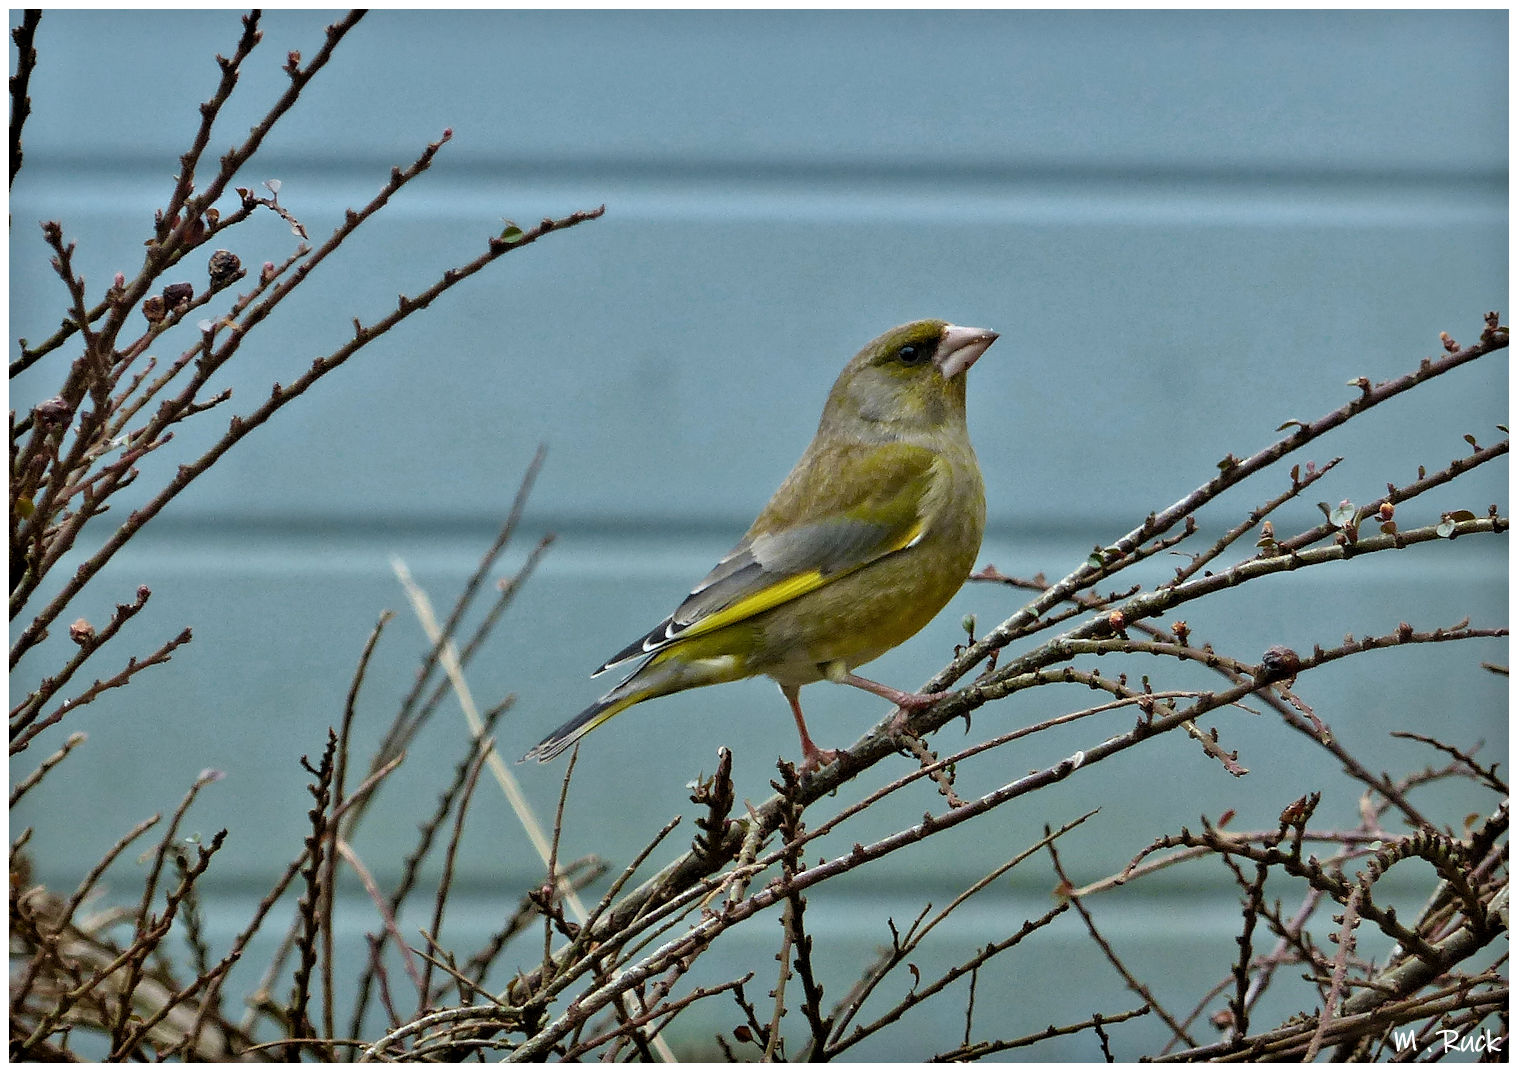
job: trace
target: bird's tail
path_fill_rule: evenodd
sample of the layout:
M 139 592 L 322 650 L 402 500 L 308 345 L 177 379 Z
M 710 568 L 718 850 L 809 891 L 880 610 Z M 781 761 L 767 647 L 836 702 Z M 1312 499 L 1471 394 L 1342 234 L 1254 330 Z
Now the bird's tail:
M 727 656 L 711 658 L 692 658 L 677 646 L 654 654 L 625 679 L 598 700 L 550 734 L 525 754 L 520 761 L 535 760 L 545 762 L 559 755 L 582 737 L 627 708 L 645 700 L 697 686 L 733 680 L 744 675 L 739 670 L 737 660 Z
M 622 685 L 610 692 L 551 733 L 525 754 L 520 761 L 537 760 L 545 763 L 563 752 L 585 735 L 617 714 L 648 696 L 635 694 L 616 696 Z

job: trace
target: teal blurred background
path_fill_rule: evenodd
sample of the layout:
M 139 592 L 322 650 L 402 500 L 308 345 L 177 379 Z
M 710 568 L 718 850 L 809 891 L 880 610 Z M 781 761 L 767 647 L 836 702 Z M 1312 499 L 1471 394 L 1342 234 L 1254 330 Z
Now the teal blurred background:
M 91 738 L 11 819 L 35 830 L 40 877 L 68 888 L 133 821 L 172 806 L 202 768 L 226 771 L 190 814 L 196 831 L 232 831 L 209 877 L 212 935 L 225 943 L 300 844 L 307 804 L 298 756 L 319 753 L 377 615 L 396 608 L 361 698 L 360 739 L 372 743 L 395 709 L 426 646 L 388 565 L 398 555 L 444 607 L 488 546 L 539 443 L 549 450 L 508 568 L 549 531 L 557 540 L 469 675 L 481 703 L 518 696 L 498 735 L 510 758 L 600 693 L 586 673 L 665 614 L 741 533 L 811 436 L 824 394 L 847 357 L 885 327 L 927 315 L 997 329 L 1003 337 L 972 373 L 969 421 L 986 476 L 991 523 L 981 560 L 1011 574 L 1057 576 L 1208 478 L 1228 451 L 1242 457 L 1351 398 L 1346 380 L 1399 376 L 1439 349 L 1439 331 L 1472 342 L 1488 309 L 1508 311 L 1506 12 L 954 12 L 383 12 L 365 17 L 238 181 L 280 180 L 280 199 L 319 240 L 448 127 L 455 133 L 434 165 L 308 283 L 219 380 L 240 413 L 366 324 L 477 253 L 501 227 L 606 204 L 606 216 L 510 255 L 386 336 L 246 440 L 141 535 L 75 606 L 98 623 L 145 582 L 154 598 L 115 645 L 117 663 L 192 625 L 194 643 L 65 724 Z M 10 338 L 41 339 L 57 326 L 65 298 L 36 221 L 60 219 L 96 294 L 119 269 L 131 273 L 239 23 L 231 12 L 48 12 L 41 22 L 23 167 L 11 193 Z M 1237 781 L 1174 734 L 814 895 L 812 915 L 827 994 L 838 998 L 898 925 L 956 893 L 1055 825 L 1100 806 L 1063 852 L 1081 882 L 1115 871 L 1157 836 L 1233 808 L 1236 829 L 1266 828 L 1295 796 L 1326 788 L 1321 825 L 1354 822 L 1357 796 L 1328 756 L 1272 717 L 1237 713 L 1217 722 L 1252 774 Z M 570 800 L 562 855 L 603 854 L 615 873 L 671 815 L 693 813 L 685 785 L 732 748 L 739 799 L 764 799 L 777 755 L 796 756 L 794 728 L 774 686 L 755 680 L 638 707 L 586 740 Z M 1187 611 L 1193 637 L 1251 662 L 1271 643 L 1306 649 L 1397 625 L 1506 624 L 1506 542 L 1476 538 L 1273 580 Z M 1303 695 L 1367 767 L 1403 773 L 1438 758 L 1387 731 L 1412 728 L 1507 755 L 1507 689 L 1479 663 L 1508 661 L 1494 641 L 1352 659 L 1303 679 Z M 1314 445 L 1316 460 L 1346 459 L 1309 497 L 1363 501 L 1500 435 L 1509 393 L 1505 353 L 1457 371 Z M 1238 899 L 1223 867 L 1174 870 L 1092 904 L 1113 943 L 1182 1015 L 1228 970 Z M 1007 1037 L 1137 1005 L 1070 915 L 979 981 L 977 1031 Z M 498 792 L 477 796 L 444 940 L 470 950 L 543 872 Z M 358 849 L 384 882 L 466 746 L 465 725 L 449 704 L 367 817 Z M 273 11 L 211 147 L 224 152 L 283 90 L 286 52 L 316 53 L 329 14 Z M 1030 860 L 937 934 L 925 976 L 1046 910 L 1052 875 Z M 1020 605 L 1015 592 L 973 584 L 917 639 L 874 664 L 872 677 L 914 688 L 947 662 L 969 612 L 987 629 Z M 1127 716 L 1034 738 L 1005 770 L 966 768 L 962 787 L 984 790 L 1123 730 Z M 848 744 L 886 712 L 874 698 L 820 684 L 803 695 L 821 744 Z M 1398 513 L 1405 528 L 1506 500 L 1506 463 L 1479 472 Z M 772 970 L 777 921 L 713 949 L 709 978 Z M 941 804 L 925 787 L 843 829 L 843 847 L 907 826 Z M 972 733 L 984 737 L 1087 701 L 1049 691 L 982 711 Z M 227 238 L 250 269 L 292 251 L 290 228 L 265 212 Z M 913 1054 L 881 1043 L 858 1059 L 922 1058 L 959 1042 L 962 1020 L 912 1020 Z M 737 1016 L 718 1002 L 686 1012 L 671 1035 L 693 1056 Z M 1284 468 L 1198 519 L 1215 533 L 1286 486 Z M 356 884 L 344 901 L 342 948 L 361 958 L 374 917 Z M 18 697 L 70 653 L 63 629 L 12 675 Z M 562 766 L 512 768 L 543 815 L 553 814 Z M 59 374 L 45 363 L 11 382 L 18 413 L 56 392 Z M 1151 1051 L 1165 1032 L 1153 1018 L 1111 1029 L 1119 1057 Z M 1493 802 L 1455 789 L 1425 796 L 1448 822 Z M 1046 1043 L 1043 1059 L 1099 1057 L 1090 1034 Z M 910 768 L 904 757 L 871 772 L 837 807 Z M 178 433 L 186 449 L 212 442 L 225 416 Z M 1276 520 L 1281 535 L 1321 519 L 1309 502 Z M 62 739 L 13 761 L 13 783 Z M 131 862 L 115 888 L 133 897 Z

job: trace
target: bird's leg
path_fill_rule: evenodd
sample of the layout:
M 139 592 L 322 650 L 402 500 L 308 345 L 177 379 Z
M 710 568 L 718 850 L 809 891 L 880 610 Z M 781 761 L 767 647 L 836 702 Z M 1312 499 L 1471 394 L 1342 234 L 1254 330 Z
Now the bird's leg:
M 883 697 L 900 708 L 889 725 L 889 733 L 895 737 L 904 731 L 911 712 L 927 707 L 947 696 L 948 692 L 924 693 L 912 693 L 899 690 L 852 673 L 848 673 L 837 679 L 841 683 L 850 685 Z
M 799 686 L 780 685 L 780 689 L 790 705 L 799 732 L 802 751 L 802 768 L 804 772 L 818 769 L 836 761 L 841 753 L 837 749 L 819 749 L 812 740 L 807 729 L 799 702 Z
M 871 692 L 908 711 L 921 709 L 931 705 L 950 694 L 946 692 L 924 693 L 912 693 L 899 690 L 849 672 L 838 681 Z

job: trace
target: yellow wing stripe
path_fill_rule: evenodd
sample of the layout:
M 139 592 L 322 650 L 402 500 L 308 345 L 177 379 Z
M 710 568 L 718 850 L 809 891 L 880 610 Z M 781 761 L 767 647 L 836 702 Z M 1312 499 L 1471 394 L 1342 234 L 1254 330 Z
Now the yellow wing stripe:
M 814 570 L 784 578 L 724 608 L 696 621 L 670 639 L 670 643 L 706 634 L 757 615 L 822 587 L 831 581 L 855 570 L 851 569 L 825 575 L 820 571 Z M 897 542 L 872 561 L 911 545 L 920 537 L 923 527 L 920 520 Z M 869 565 L 869 561 L 858 564 L 854 569 Z

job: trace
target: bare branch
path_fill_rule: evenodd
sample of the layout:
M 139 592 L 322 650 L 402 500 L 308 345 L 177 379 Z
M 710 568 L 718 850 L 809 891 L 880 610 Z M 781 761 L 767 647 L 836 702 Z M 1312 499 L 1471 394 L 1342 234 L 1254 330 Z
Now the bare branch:
M 12 187 L 23 160 L 21 133 L 25 122 L 30 113 L 31 99 L 28 94 L 30 77 L 37 63 L 37 54 L 34 44 L 36 30 L 40 21 L 41 11 L 37 9 L 26 9 L 21 25 L 12 30 L 12 37 L 18 49 L 17 72 L 10 78 L 11 111 L 10 128 L 10 175 L 9 182 Z

